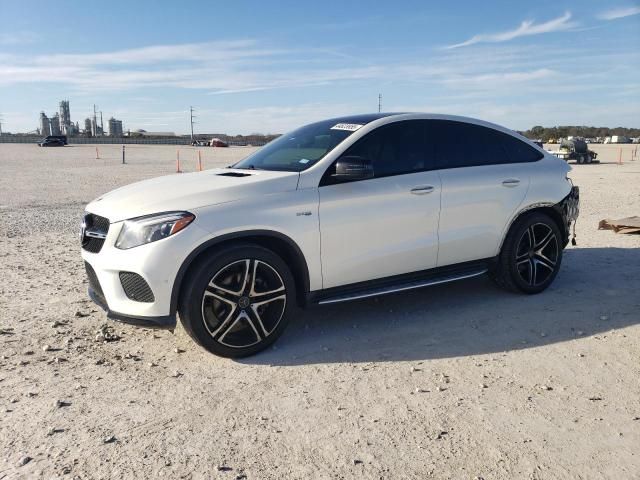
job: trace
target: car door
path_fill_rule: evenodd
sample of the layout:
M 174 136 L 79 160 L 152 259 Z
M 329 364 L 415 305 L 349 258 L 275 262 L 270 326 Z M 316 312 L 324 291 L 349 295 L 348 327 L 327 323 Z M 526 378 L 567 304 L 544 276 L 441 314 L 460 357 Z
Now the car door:
M 369 133 L 346 151 L 343 156 L 359 156 L 371 161 L 374 173 L 373 178 L 337 184 L 332 176 L 335 171 L 335 162 L 325 173 L 319 187 L 319 206 L 323 289 L 432 268 L 436 266 L 438 250 L 438 227 L 441 187 L 438 173 L 432 170 L 434 159 L 432 145 L 426 141 L 423 121 L 411 120 L 385 125 Z
M 438 139 L 436 150 L 442 183 L 442 202 L 439 232 L 439 249 L 438 266 L 443 266 L 497 256 L 506 226 L 524 199 L 529 185 L 532 160 L 542 158 L 542 154 L 511 135 L 483 126 L 461 122 L 433 120 L 431 126 Z

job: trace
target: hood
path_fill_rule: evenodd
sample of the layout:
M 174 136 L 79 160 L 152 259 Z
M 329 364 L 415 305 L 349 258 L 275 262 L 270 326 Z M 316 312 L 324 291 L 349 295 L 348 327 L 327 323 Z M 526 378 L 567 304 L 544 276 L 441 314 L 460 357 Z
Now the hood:
M 87 206 L 86 211 L 108 218 L 112 223 L 140 216 L 169 211 L 186 210 L 239 200 L 251 196 L 257 196 L 293 190 L 297 188 L 299 173 L 261 170 L 240 170 L 225 168 L 220 168 L 200 172 L 163 176 L 131 184 L 117 189 L 103 195 L 93 201 Z

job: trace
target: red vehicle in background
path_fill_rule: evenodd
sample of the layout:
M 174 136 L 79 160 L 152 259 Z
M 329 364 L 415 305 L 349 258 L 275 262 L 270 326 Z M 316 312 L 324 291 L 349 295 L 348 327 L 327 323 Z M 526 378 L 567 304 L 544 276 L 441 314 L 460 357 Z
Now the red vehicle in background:
M 225 142 L 218 138 L 213 138 L 212 140 L 211 138 L 210 145 L 212 147 L 228 147 L 229 145 Z

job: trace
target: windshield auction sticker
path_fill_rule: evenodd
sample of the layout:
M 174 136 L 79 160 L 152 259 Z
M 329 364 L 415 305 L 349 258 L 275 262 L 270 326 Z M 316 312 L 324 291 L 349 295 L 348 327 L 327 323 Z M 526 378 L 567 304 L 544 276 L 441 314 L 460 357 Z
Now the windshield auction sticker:
M 338 130 L 355 131 L 362 127 L 364 125 L 358 124 L 343 123 L 339 123 L 330 128 L 333 130 Z

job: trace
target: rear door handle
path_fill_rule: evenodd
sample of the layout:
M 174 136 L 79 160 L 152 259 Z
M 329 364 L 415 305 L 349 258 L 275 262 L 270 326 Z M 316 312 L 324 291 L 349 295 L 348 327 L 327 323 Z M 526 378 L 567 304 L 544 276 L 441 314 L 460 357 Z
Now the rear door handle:
M 413 194 L 418 195 L 422 195 L 430 193 L 434 191 L 435 187 L 433 186 L 427 185 L 423 185 L 425 186 L 416 186 L 409 191 Z
M 506 187 L 513 187 L 517 186 L 520 182 L 520 180 L 519 179 L 509 178 L 511 179 L 507 179 L 502 182 L 502 185 Z

